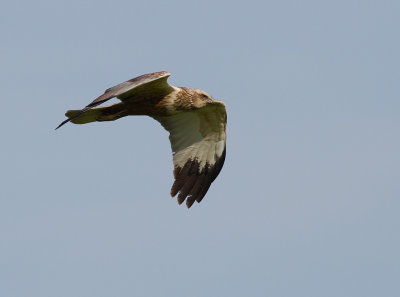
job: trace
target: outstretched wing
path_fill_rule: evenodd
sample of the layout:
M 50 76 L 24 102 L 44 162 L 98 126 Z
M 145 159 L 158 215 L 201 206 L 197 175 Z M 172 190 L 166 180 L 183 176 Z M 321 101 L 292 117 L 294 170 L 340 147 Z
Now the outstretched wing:
M 160 99 L 169 93 L 173 91 L 173 87 L 167 83 L 167 79 L 171 74 L 165 71 L 152 73 L 145 74 L 122 83 L 108 89 L 100 96 L 94 100 L 79 112 L 70 118 L 62 122 L 56 129 L 60 128 L 60 127 L 73 119 L 78 117 L 87 111 L 115 97 L 123 101 L 129 100 L 129 99 L 142 96 L 152 98 L 159 97 Z
M 178 200 L 179 205 L 186 199 L 186 204 L 189 209 L 195 201 L 200 202 L 207 192 L 211 184 L 218 175 L 222 168 L 224 163 L 226 150 L 226 123 L 227 117 L 224 103 L 220 101 L 214 100 L 214 101 L 199 109 L 188 111 L 182 111 L 174 115 L 166 117 L 155 117 L 170 134 L 170 140 L 173 153 L 174 173 L 175 181 L 171 190 L 171 196 L 175 196 L 179 191 Z

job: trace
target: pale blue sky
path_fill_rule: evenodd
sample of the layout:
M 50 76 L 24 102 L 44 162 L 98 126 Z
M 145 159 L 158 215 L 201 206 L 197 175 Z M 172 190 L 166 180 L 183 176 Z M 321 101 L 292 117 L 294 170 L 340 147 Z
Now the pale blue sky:
M 400 216 L 400 155 L 399 37 L 400 1 L 74 1 L 7 1 L 2 2 L 0 13 L 1 148 L 0 161 L 0 296 L 10 297 L 133 296 L 270 296 L 275 297 L 400 296 Z M 97 123 L 84 126 L 68 125 L 54 132 L 66 110 L 83 107 L 107 88 L 141 74 L 161 70 L 171 71 L 170 84 L 201 88 L 226 103 L 228 111 L 227 159 L 224 168 L 203 201 L 188 210 L 168 196 L 172 181 L 172 160 L 167 132 L 153 119 L 132 116 L 112 123 Z

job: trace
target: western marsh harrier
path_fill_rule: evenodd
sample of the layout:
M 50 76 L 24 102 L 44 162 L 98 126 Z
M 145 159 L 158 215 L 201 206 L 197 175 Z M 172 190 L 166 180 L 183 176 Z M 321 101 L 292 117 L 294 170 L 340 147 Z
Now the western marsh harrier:
M 171 73 L 162 71 L 143 75 L 124 82 L 108 89 L 101 95 L 81 110 L 70 110 L 65 113 L 68 119 L 62 122 L 56 129 L 70 121 L 76 124 L 84 124 L 97 121 L 113 121 L 129 115 L 147 115 L 158 121 L 170 133 L 169 137 L 173 153 L 174 173 L 175 180 L 171 190 L 172 197 L 178 194 L 177 200 L 179 204 L 186 200 L 186 204 L 189 209 L 195 201 L 200 202 L 223 167 L 226 150 L 226 127 L 227 115 L 224 103 L 214 99 L 207 93 L 199 89 L 171 86 L 166 82 Z M 122 101 L 111 106 L 96 107 L 114 97 Z

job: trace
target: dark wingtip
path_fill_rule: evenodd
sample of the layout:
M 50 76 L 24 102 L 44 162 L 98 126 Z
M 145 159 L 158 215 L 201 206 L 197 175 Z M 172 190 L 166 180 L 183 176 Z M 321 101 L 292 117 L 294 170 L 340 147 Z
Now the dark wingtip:
M 195 201 L 195 199 L 191 196 L 189 196 L 186 200 L 186 205 L 187 209 L 191 209 L 190 208 L 193 204 Z
M 55 129 L 56 131 L 58 129 L 65 124 L 71 120 L 69 119 L 67 119 L 65 120 L 58 125 Z

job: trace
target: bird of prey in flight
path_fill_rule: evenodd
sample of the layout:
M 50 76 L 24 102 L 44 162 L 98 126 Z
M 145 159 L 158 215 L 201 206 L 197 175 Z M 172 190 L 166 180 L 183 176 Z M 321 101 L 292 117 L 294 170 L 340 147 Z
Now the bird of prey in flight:
M 65 113 L 68 118 L 59 125 L 56 130 L 69 121 L 76 124 L 84 124 L 97 121 L 113 121 L 129 115 L 147 115 L 158 121 L 170 133 L 169 137 L 173 153 L 174 175 L 175 180 L 171 189 L 171 197 L 178 195 L 177 200 L 180 205 L 186 200 L 186 204 L 189 209 L 195 201 L 200 202 L 207 192 L 211 184 L 219 174 L 223 166 L 226 152 L 226 125 L 227 117 L 225 105 L 222 101 L 215 100 L 207 93 L 199 89 L 172 86 L 168 84 L 167 79 L 171 74 L 164 71 L 142 75 L 108 89 L 101 95 L 81 110 L 70 110 Z M 96 107 L 114 97 L 122 101 L 109 106 Z

